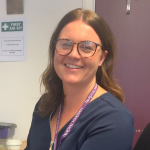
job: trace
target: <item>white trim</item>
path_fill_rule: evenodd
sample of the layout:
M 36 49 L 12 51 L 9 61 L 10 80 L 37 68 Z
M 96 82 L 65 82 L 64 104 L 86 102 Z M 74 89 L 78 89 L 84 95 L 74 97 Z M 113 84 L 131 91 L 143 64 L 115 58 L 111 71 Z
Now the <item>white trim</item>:
M 82 0 L 82 7 L 83 9 L 87 9 L 91 10 L 95 12 L 95 0 Z

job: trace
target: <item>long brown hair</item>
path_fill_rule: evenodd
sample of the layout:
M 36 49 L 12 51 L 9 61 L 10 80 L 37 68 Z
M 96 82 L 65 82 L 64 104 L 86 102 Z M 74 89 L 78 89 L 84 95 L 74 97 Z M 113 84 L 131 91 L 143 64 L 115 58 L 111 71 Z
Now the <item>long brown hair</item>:
M 116 55 L 116 50 L 117 52 L 116 46 L 115 39 L 109 27 L 103 18 L 98 15 L 95 13 L 89 10 L 84 10 L 80 8 L 71 11 L 62 18 L 52 35 L 50 42 L 49 51 L 49 62 L 47 67 L 45 71 L 43 72 L 41 80 L 41 84 L 43 84 L 45 88 L 45 92 L 42 96 L 40 102 L 39 108 L 39 112 L 40 116 L 45 117 L 49 116 L 53 109 L 55 108 L 63 101 L 64 97 L 62 82 L 61 80 L 56 73 L 54 67 L 54 63 L 55 45 L 54 41 L 56 41 L 58 37 L 60 32 L 65 25 L 76 20 L 80 19 L 85 23 L 93 28 L 99 37 L 102 43 L 102 49 L 103 51 L 107 50 L 109 52 L 108 53 L 101 67 L 98 68 L 96 75 L 96 82 L 103 88 L 111 93 L 121 101 L 124 102 L 124 96 L 122 90 L 118 84 L 116 82 L 113 77 L 113 72 Z

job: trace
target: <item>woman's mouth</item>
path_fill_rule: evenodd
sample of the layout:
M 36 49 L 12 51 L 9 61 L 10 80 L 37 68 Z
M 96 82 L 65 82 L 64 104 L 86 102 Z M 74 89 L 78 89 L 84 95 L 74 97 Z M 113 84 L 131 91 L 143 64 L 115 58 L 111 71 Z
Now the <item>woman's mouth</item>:
M 73 69 L 79 69 L 83 68 L 83 67 L 75 65 L 67 64 L 64 65 L 67 67 Z

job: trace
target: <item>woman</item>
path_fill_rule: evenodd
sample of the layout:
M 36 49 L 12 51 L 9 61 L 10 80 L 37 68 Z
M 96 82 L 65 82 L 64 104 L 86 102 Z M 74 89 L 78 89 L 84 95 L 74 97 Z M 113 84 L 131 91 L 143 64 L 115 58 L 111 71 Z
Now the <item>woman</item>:
M 116 53 L 116 47 L 114 39 L 110 29 L 104 20 L 94 12 L 87 10 L 79 9 L 75 9 L 64 16 L 58 25 L 51 38 L 49 52 L 49 64 L 42 76 L 42 82 L 45 87 L 45 92 L 35 107 L 35 111 L 33 114 L 33 119 L 28 137 L 26 150 L 49 150 L 47 149 L 60 150 L 130 150 L 132 146 L 132 140 L 134 131 L 133 120 L 133 116 L 123 104 L 124 100 L 123 92 L 122 91 L 113 78 L 113 70 Z

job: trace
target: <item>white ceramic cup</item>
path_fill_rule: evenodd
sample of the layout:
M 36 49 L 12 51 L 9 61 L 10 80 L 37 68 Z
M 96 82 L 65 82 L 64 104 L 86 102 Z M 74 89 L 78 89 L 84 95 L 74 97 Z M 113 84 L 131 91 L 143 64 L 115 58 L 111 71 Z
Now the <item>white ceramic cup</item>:
M 19 140 L 15 140 L 11 139 L 13 140 L 7 140 L 6 145 L 7 150 L 20 150 L 21 148 L 22 142 Z

